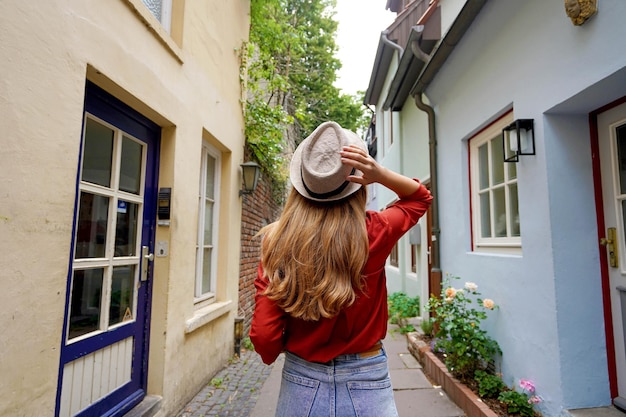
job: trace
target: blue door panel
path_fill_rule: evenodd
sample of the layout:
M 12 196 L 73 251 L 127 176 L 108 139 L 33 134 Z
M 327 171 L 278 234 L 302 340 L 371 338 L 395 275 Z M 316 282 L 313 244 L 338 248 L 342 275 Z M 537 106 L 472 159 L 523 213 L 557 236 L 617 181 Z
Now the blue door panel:
M 72 241 L 66 293 L 66 318 L 64 323 L 55 415 L 59 415 L 63 373 L 65 364 L 129 337 L 134 337 L 131 381 L 76 415 L 79 416 L 121 416 L 144 398 L 147 379 L 148 343 L 149 339 L 152 279 L 142 282 L 138 290 L 136 319 L 134 323 L 125 325 L 83 340 L 66 345 L 66 338 L 68 322 L 67 312 L 70 298 L 72 271 L 72 256 L 75 242 Z M 144 206 L 141 245 L 148 246 L 153 253 L 158 189 L 158 164 L 161 128 L 150 120 L 92 83 L 87 81 L 86 87 L 84 112 L 99 118 L 143 142 L 147 145 L 147 153 L 144 195 Z M 78 194 L 80 180 L 77 175 L 76 193 Z M 152 264 L 148 276 L 152 276 Z

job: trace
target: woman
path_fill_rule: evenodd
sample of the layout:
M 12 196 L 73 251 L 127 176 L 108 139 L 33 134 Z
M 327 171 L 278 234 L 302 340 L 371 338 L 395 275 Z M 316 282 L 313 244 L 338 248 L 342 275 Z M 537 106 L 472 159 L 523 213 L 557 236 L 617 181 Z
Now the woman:
M 387 359 L 381 340 L 386 336 L 388 319 L 385 262 L 398 239 L 415 224 L 428 208 L 432 199 L 428 190 L 417 181 L 386 169 L 369 156 L 364 142 L 354 133 L 331 121 L 322 124 L 298 146 L 291 161 L 290 178 L 293 186 L 280 219 L 262 230 L 261 260 L 256 281 L 256 305 L 249 336 L 265 364 L 273 363 L 281 352 L 286 352 L 276 416 L 377 417 L 397 416 L 388 370 Z M 366 211 L 366 185 L 376 182 L 397 193 L 399 200 L 381 212 Z

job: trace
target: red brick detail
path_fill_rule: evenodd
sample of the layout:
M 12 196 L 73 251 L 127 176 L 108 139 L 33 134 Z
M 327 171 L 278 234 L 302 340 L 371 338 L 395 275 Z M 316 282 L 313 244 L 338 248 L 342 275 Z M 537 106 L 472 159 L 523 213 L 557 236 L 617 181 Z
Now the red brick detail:
M 428 349 L 424 349 L 424 346 L 417 343 L 418 339 L 414 337 L 408 337 L 409 349 L 415 356 L 415 352 L 420 352 L 416 357 L 420 362 L 426 375 L 436 384 L 441 386 L 453 402 L 457 404 L 465 412 L 467 417 L 499 417 L 486 404 L 482 402 L 478 396 L 466 386 L 460 382 L 449 373 L 444 363 L 441 362 L 437 356 Z
M 255 290 L 254 285 L 260 254 L 260 243 L 262 239 L 258 236 L 254 237 L 262 227 L 275 221 L 283 208 L 273 199 L 271 186 L 268 180 L 261 174 L 257 188 L 253 193 L 242 195 L 241 250 L 240 254 L 239 301 L 238 315 L 244 318 L 244 337 L 248 336 L 254 307 Z

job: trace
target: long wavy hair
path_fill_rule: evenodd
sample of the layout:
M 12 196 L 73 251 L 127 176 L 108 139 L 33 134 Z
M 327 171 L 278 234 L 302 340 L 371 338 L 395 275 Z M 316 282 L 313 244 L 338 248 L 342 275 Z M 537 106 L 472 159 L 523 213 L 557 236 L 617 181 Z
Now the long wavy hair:
M 357 291 L 363 288 L 363 271 L 369 252 L 365 219 L 366 189 L 362 187 L 346 199 L 326 204 L 308 200 L 292 189 L 280 219 L 259 231 L 265 235 L 261 245 L 261 259 L 265 275 L 270 281 L 265 293 L 268 298 L 275 301 L 280 308 L 293 317 L 305 320 L 316 320 L 333 317 L 355 301 Z

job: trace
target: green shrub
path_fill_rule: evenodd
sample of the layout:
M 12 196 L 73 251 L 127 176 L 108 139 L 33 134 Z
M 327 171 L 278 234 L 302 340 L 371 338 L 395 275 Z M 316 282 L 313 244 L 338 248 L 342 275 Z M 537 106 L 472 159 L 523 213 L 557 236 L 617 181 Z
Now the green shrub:
M 474 375 L 474 379 L 478 382 L 479 386 L 479 395 L 483 398 L 497 398 L 501 391 L 503 391 L 506 386 L 499 376 L 493 375 L 481 370 L 476 370 Z
M 446 276 L 442 286 L 442 291 L 440 297 L 431 297 L 428 304 L 428 310 L 433 313 L 437 331 L 435 348 L 445 354 L 445 363 L 448 370 L 457 377 L 472 377 L 477 369 L 484 369 L 488 363 L 500 350 L 497 342 L 488 336 L 486 331 L 480 328 L 481 321 L 487 318 L 486 310 L 492 310 L 497 307 L 491 299 L 481 299 L 475 283 L 466 282 L 463 288 L 457 289 L 451 286 L 450 277 Z
M 426 319 L 428 320 L 424 320 L 420 323 L 420 327 L 425 336 L 432 338 L 434 335 L 434 325 L 432 319 Z
M 415 328 L 411 323 L 399 328 L 401 334 L 405 334 L 407 333 L 414 332 L 415 330 Z
M 415 317 L 419 315 L 420 309 L 420 300 L 419 296 L 411 297 L 401 292 L 396 292 L 388 296 L 388 302 L 389 316 L 393 324 L 398 323 L 398 319 L 401 318 Z
M 518 414 L 524 417 L 534 417 L 534 412 L 533 405 L 529 402 L 529 398 L 527 394 L 518 392 L 514 390 L 506 391 L 500 393 L 498 400 L 507 405 L 507 410 L 509 414 Z
M 248 337 L 247 337 L 242 340 L 242 347 L 247 350 L 252 351 L 254 351 L 254 346 L 252 343 L 250 338 Z

